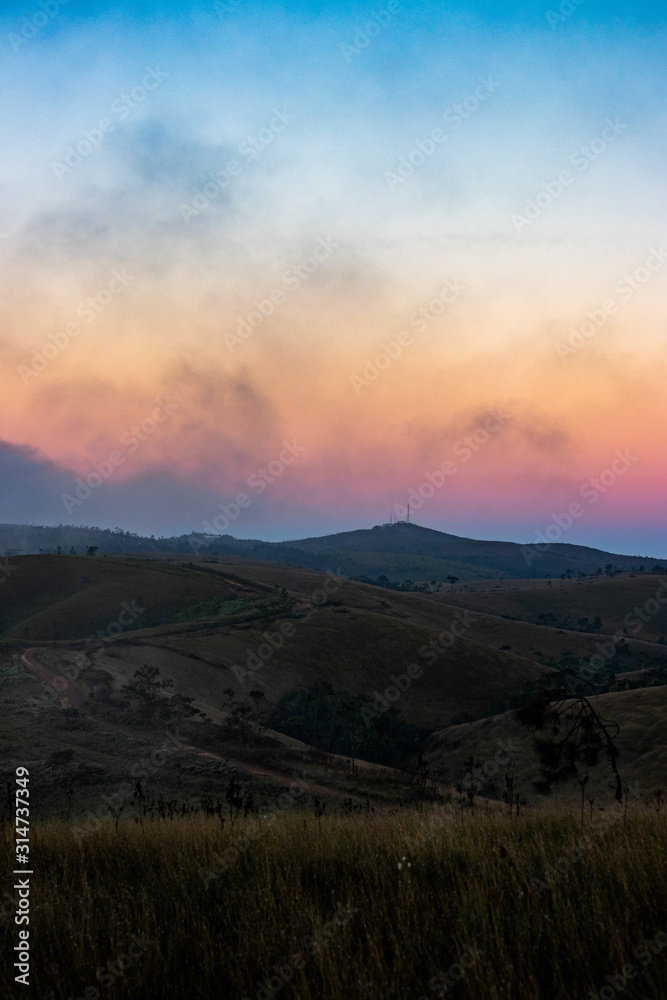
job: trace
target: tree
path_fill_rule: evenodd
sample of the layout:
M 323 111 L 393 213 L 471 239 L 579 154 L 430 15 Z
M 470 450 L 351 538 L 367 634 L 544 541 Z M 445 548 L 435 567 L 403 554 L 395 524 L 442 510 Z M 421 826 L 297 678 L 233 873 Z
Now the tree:
M 355 772 L 355 766 L 356 748 L 360 740 L 361 735 L 358 731 L 360 724 L 359 711 L 360 713 L 360 700 L 358 697 L 342 695 L 338 704 L 338 712 L 343 721 L 343 724 L 346 731 L 348 750 L 351 761 L 351 768 L 353 775 Z
M 99 548 L 98 546 L 88 546 L 86 551 L 86 555 L 89 556 L 95 556 L 95 555 Z
M 352 756 L 355 761 L 359 758 L 398 767 L 414 754 L 423 734 L 413 726 L 400 721 L 396 708 L 378 707 L 378 702 L 344 691 L 336 692 L 328 682 L 321 682 L 308 690 L 294 690 L 283 695 L 273 709 L 268 721 L 271 727 L 326 752 Z
M 232 829 L 235 821 L 238 817 L 243 806 L 243 801 L 242 786 L 236 777 L 232 774 L 225 793 L 225 798 L 228 804 L 230 816 L 230 821 Z
M 419 752 L 416 770 L 413 776 L 413 783 L 416 787 L 420 815 L 423 811 L 423 806 L 425 799 L 433 799 L 437 791 L 437 783 L 431 776 L 431 770 L 429 764 Z
M 228 724 L 231 735 L 235 737 L 238 732 L 240 734 L 243 746 L 246 747 L 250 723 L 249 717 L 252 713 L 252 708 L 246 704 L 239 704 L 232 708 L 228 716 Z
M 260 708 L 265 698 L 265 693 L 260 690 L 249 690 L 249 696 L 253 701 L 255 708 L 256 738 L 259 736 L 259 730 Z
M 448 574 L 447 579 L 450 583 L 450 594 L 453 603 L 454 600 L 454 584 L 458 582 L 459 578 L 457 576 L 449 575 Z
M 138 716 L 149 722 L 155 721 L 160 717 L 162 705 L 167 701 L 165 691 L 173 686 L 173 680 L 160 680 L 160 670 L 156 667 L 149 667 L 145 663 L 121 689 L 129 698 L 131 705 L 136 708 Z
M 180 737 L 180 725 L 183 720 L 190 718 L 196 715 L 204 715 L 202 711 L 194 707 L 192 697 L 186 696 L 179 693 L 174 695 L 162 706 L 165 714 L 176 722 L 176 735 Z
M 607 758 L 613 775 L 615 799 L 621 803 L 623 787 L 617 765 L 619 751 L 614 741 L 620 730 L 617 723 L 604 719 L 595 709 L 588 698 L 582 695 L 573 695 L 562 687 L 548 688 L 542 685 L 525 705 L 516 710 L 516 717 L 522 724 L 533 727 L 535 734 L 535 745 L 540 765 L 541 779 L 533 783 L 540 792 L 548 793 L 554 784 L 572 777 L 581 778 L 576 764 L 582 764 L 587 768 L 597 765 L 601 752 Z

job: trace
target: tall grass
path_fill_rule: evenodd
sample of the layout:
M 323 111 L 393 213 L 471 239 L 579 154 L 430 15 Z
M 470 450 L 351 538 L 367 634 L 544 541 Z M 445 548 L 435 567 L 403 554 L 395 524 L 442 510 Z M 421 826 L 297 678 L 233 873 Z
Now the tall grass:
M 456 819 L 437 813 L 330 817 L 287 813 L 264 827 L 223 873 L 210 879 L 199 870 L 211 871 L 252 821 L 239 819 L 234 830 L 202 817 L 167 822 L 107 824 L 78 841 L 66 824 L 48 823 L 32 829 L 31 989 L 13 983 L 12 950 L 18 939 L 13 919 L 2 926 L 2 977 L 10 995 L 59 1000 L 95 996 L 138 1000 L 281 997 L 292 1000 L 409 1000 L 446 995 L 458 1000 L 588 999 L 632 961 L 640 972 L 623 996 L 666 998 L 667 947 L 643 966 L 632 950 L 667 925 L 667 824 L 663 815 L 636 809 L 598 833 L 587 826 L 589 844 L 549 888 L 545 871 L 579 842 L 583 830 L 569 813 L 521 815 L 517 820 L 499 814 L 463 813 Z M 124 971 L 106 968 L 133 945 L 133 934 L 141 943 Z M 3 871 L 13 870 L 10 831 L 0 841 Z M 454 965 L 449 986 L 439 991 L 435 976 Z M 456 966 L 476 946 L 481 955 Z

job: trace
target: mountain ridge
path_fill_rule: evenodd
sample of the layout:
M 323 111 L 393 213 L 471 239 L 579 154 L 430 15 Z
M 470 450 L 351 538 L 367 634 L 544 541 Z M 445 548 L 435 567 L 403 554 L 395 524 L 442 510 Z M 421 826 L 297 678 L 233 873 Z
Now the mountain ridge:
M 195 556 L 225 554 L 325 571 L 335 563 L 337 571 L 350 577 L 391 578 L 397 582 L 435 580 L 442 582 L 454 574 L 461 581 L 505 577 L 532 579 L 559 576 L 621 571 L 651 571 L 656 566 L 662 571 L 659 558 L 607 552 L 597 548 L 564 542 L 551 542 L 539 545 L 507 541 L 474 539 L 408 523 L 398 523 L 272 543 L 258 539 L 238 539 L 228 534 L 216 536 L 195 532 L 185 535 L 154 538 L 119 530 L 61 525 L 53 526 L 0 524 L 0 555 L 7 556 L 53 552 L 83 554 L 93 549 L 101 554 L 154 555 L 161 553 L 191 553 Z

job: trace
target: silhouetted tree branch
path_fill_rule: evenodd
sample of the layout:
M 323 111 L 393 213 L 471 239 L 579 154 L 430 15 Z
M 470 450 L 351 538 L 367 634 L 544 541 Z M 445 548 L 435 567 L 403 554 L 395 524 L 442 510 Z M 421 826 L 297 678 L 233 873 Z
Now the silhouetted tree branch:
M 548 793 L 554 783 L 578 776 L 577 763 L 590 767 L 597 765 L 601 753 L 608 759 L 613 775 L 616 801 L 622 802 L 622 783 L 617 764 L 619 751 L 614 741 L 620 731 L 618 724 L 603 718 L 595 709 L 587 697 L 574 695 L 560 687 L 542 687 L 538 689 L 531 700 L 515 711 L 515 716 L 522 724 L 534 728 L 536 747 L 542 779 L 533 783 L 538 790 Z

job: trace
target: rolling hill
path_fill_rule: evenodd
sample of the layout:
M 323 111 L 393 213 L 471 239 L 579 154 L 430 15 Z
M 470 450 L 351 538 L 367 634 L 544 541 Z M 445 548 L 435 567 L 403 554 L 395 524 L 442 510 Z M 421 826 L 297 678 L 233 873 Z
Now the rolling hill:
M 249 704 L 248 691 L 261 691 L 266 708 L 263 720 L 285 695 L 322 684 L 365 700 L 379 716 L 395 707 L 401 720 L 427 736 L 429 760 L 446 782 L 454 779 L 469 757 L 491 754 L 498 739 L 517 738 L 526 749 L 519 779 L 527 789 L 537 770 L 527 733 L 518 732 L 511 713 L 492 714 L 525 685 L 549 674 L 563 657 L 586 658 L 621 630 L 629 609 L 648 606 L 661 580 L 642 574 L 574 581 L 512 582 L 457 586 L 453 593 L 412 593 L 391 591 L 330 573 L 231 556 L 193 559 L 174 554 L 164 557 L 42 555 L 12 557 L 12 569 L 0 592 L 0 704 L 8 722 L 1 744 L 8 760 L 31 740 L 42 763 L 76 745 L 77 768 L 85 767 L 86 746 L 95 762 L 90 785 L 101 790 L 119 775 L 118 755 L 131 760 L 130 748 L 156 740 L 111 704 L 108 697 L 143 667 L 157 668 L 160 678 L 173 682 L 172 694 L 190 697 L 205 717 L 184 723 L 183 733 L 195 750 L 183 751 L 198 777 L 193 789 L 213 788 L 231 756 L 251 774 L 258 765 L 280 782 L 298 773 L 313 783 L 357 795 L 360 783 L 330 757 L 314 764 L 309 749 L 263 725 L 258 743 L 220 743 L 231 691 L 237 704 Z M 605 709 L 623 719 L 623 751 L 629 775 L 654 784 L 663 765 L 664 686 L 604 694 Z M 657 642 L 665 621 L 661 609 L 627 645 L 635 666 L 665 663 L 667 646 Z M 49 766 L 45 773 L 57 784 L 70 772 Z M 599 631 L 582 631 L 577 621 L 599 619 Z M 170 771 L 170 780 L 178 789 L 181 771 Z M 379 786 L 364 785 L 364 794 L 375 795 Z
M 501 590 L 479 592 L 456 587 L 456 600 L 461 605 L 475 611 L 538 624 L 547 624 L 559 628 L 576 629 L 580 621 L 591 623 L 598 616 L 602 633 L 611 633 L 617 630 L 627 636 L 655 642 L 667 637 L 667 579 L 663 576 L 639 574 L 633 577 L 594 578 L 583 581 L 558 581 L 549 587 L 537 589 L 511 589 L 510 582 Z
M 0 553 L 6 556 L 63 552 L 84 554 L 93 546 L 102 554 L 150 554 L 187 553 L 196 558 L 203 554 L 229 556 L 299 566 L 321 572 L 334 568 L 346 576 L 376 578 L 385 576 L 394 581 L 444 581 L 453 574 L 463 581 L 477 581 L 504 577 L 530 579 L 601 573 L 610 565 L 622 571 L 641 570 L 652 572 L 661 568 L 659 559 L 610 553 L 590 547 L 557 542 L 539 547 L 511 542 L 478 540 L 460 537 L 409 523 L 398 523 L 281 543 L 234 539 L 231 535 L 207 535 L 200 533 L 167 538 L 143 537 L 117 530 L 59 526 L 54 528 L 20 525 L 0 525 Z
M 444 728 L 431 735 L 426 751 L 426 757 L 435 774 L 443 781 L 453 781 L 461 774 L 468 775 L 468 786 L 474 782 L 477 794 L 497 796 L 503 791 L 506 773 L 512 766 L 515 782 L 515 790 L 532 805 L 541 800 L 531 784 L 539 775 L 532 731 L 521 726 L 510 711 L 481 721 Z M 664 796 L 667 777 L 667 685 L 655 688 L 609 693 L 591 698 L 596 711 L 606 719 L 616 721 L 621 729 L 617 741 L 620 752 L 618 765 L 624 784 L 639 790 L 645 796 L 662 788 Z M 598 765 L 590 768 L 585 794 L 585 809 L 588 816 L 591 798 L 595 814 L 610 803 L 610 772 L 606 760 L 602 759 Z M 576 781 L 569 781 L 554 789 L 551 797 L 575 804 L 580 798 L 580 789 Z M 505 757 L 505 767 L 493 766 L 500 746 L 511 748 L 511 766 Z

